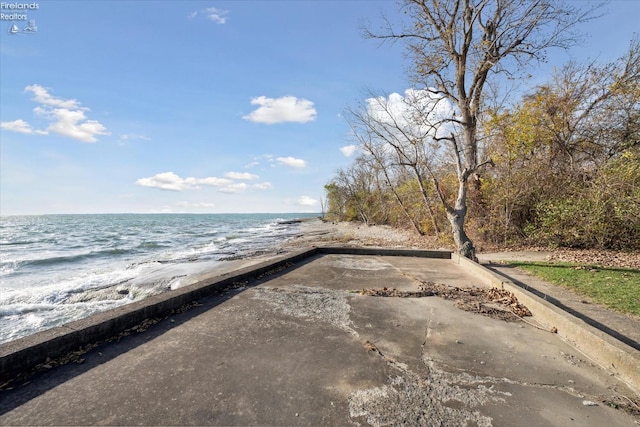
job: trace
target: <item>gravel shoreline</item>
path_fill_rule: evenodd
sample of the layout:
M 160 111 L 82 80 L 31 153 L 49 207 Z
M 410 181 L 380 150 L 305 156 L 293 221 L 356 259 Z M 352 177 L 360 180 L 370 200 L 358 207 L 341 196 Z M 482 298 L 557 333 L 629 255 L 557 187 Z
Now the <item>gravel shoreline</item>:
M 438 250 L 453 250 L 453 248 L 444 246 L 432 236 L 418 236 L 415 232 L 399 229 L 384 225 L 367 226 L 361 223 L 349 222 L 326 222 L 316 218 L 303 220 L 300 224 L 300 235 L 288 240 L 276 249 L 277 254 L 289 252 L 304 247 L 324 245 L 365 246 L 392 248 L 429 249 Z M 491 252 L 501 254 L 503 259 L 518 259 L 518 254 L 526 253 L 537 256 L 536 258 L 548 261 L 568 262 L 640 270 L 640 252 L 625 252 L 589 249 L 585 250 L 561 248 L 555 249 L 532 247 L 520 248 L 492 248 Z
M 437 243 L 433 237 L 419 236 L 413 232 L 384 225 L 378 225 L 368 226 L 361 223 L 351 222 L 337 222 L 323 221 L 319 219 L 304 220 L 300 225 L 300 234 L 293 239 L 286 242 L 285 246 L 301 247 L 306 246 L 339 244 L 345 246 L 363 246 L 393 248 L 431 249 L 450 250 Z

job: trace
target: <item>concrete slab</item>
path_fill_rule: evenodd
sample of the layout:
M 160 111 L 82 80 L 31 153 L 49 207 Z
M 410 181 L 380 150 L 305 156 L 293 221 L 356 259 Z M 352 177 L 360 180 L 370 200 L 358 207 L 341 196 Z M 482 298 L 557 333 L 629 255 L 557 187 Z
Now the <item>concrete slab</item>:
M 527 283 L 512 281 L 486 267 L 454 254 L 451 259 L 470 272 L 496 287 L 509 291 L 518 298 L 521 303 L 526 304 L 539 322 L 547 330 L 552 331 L 600 365 L 606 368 L 611 375 L 615 375 L 633 389 L 635 393 L 640 393 L 640 352 L 635 342 L 606 327 L 599 325 L 575 310 L 571 310 L 553 298 L 541 293 Z M 635 322 L 629 319 L 630 324 Z
M 615 382 L 608 375 L 593 375 L 599 368 L 574 349 L 558 340 L 553 334 L 522 324 L 514 324 L 492 319 L 478 320 L 478 316 L 468 312 L 456 312 L 446 307 L 436 307 L 430 313 L 431 325 L 425 347 L 424 356 L 436 376 L 440 376 L 461 394 L 469 386 L 473 392 L 465 398 L 471 399 L 474 394 L 484 402 L 481 413 L 495 420 L 502 420 L 495 425 L 521 425 L 522 420 L 527 420 L 527 425 L 544 425 L 546 421 L 553 425 L 610 425 L 614 420 L 610 413 L 593 411 L 583 405 L 584 400 L 599 400 L 593 397 L 610 387 L 615 387 Z
M 510 323 L 463 311 L 439 297 L 410 298 L 372 297 L 350 292 L 357 289 L 392 287 L 416 291 L 417 283 L 413 277 L 449 284 L 480 284 L 476 277 L 449 260 L 367 255 L 315 255 L 293 268 L 262 278 L 247 280 L 246 287 L 227 290 L 201 299 L 196 308 L 166 317 L 148 330 L 97 347 L 82 356 L 83 361 L 39 373 L 22 386 L 0 392 L 0 425 L 378 425 L 531 425 L 629 426 L 640 420 L 622 411 L 613 409 L 603 402 L 615 402 L 634 393 L 555 335 L 520 322 Z

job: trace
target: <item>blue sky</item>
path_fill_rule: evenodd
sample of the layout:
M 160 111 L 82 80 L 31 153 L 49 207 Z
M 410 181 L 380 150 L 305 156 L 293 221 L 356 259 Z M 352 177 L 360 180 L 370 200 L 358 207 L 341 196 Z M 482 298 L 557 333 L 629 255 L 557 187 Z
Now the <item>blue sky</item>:
M 345 109 L 365 99 L 368 91 L 404 93 L 409 87 L 402 47 L 362 38 L 361 24 L 372 21 L 374 28 L 383 14 L 399 20 L 395 1 L 77 1 L 39 1 L 37 10 L 17 11 L 4 8 L 1 13 L 27 14 L 27 19 L 0 22 L 0 214 L 159 212 L 319 212 L 323 188 L 338 168 L 351 163 L 349 129 L 342 115 Z M 639 31 L 640 1 L 614 1 L 602 10 L 608 14 L 583 27 L 588 42 L 569 53 L 576 59 L 612 60 L 626 52 L 634 31 Z M 568 59 L 567 52 L 552 52 L 549 63 L 533 72 L 540 80 Z M 9 34 L 15 22 L 18 33 Z M 35 31 L 27 32 L 31 20 Z

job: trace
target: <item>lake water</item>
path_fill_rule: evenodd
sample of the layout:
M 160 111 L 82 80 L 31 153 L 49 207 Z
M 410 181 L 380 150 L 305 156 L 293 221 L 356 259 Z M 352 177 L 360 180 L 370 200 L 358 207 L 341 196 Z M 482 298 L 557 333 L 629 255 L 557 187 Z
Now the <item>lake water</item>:
M 189 284 L 198 273 L 213 271 L 227 260 L 249 257 L 270 249 L 297 234 L 299 225 L 293 219 L 318 216 L 316 214 L 115 214 L 99 215 L 57 215 L 0 217 L 0 344 L 159 293 Z

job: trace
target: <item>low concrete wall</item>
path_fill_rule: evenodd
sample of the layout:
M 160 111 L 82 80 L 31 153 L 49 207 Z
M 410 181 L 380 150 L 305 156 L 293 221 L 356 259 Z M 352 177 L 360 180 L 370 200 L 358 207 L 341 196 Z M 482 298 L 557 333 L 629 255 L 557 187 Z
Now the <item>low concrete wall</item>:
M 381 256 L 397 256 L 412 257 L 435 258 L 450 259 L 452 252 L 450 251 L 438 250 L 424 250 L 402 249 L 375 248 L 369 247 L 365 248 L 361 247 L 345 247 L 321 246 L 317 248 L 319 254 L 339 254 L 358 255 Z
M 551 327 L 555 327 L 559 336 L 610 372 L 616 375 L 636 392 L 640 394 L 640 352 L 628 345 L 616 339 L 546 301 L 510 281 L 505 279 L 483 266 L 466 258 L 453 254 L 451 260 L 489 285 L 511 291 L 521 303 L 528 307 L 538 320 Z
M 207 296 L 234 283 L 256 278 L 270 271 L 298 263 L 318 253 L 318 249 L 314 248 L 301 251 L 285 257 L 237 270 L 229 274 L 201 281 L 185 287 L 153 296 L 73 322 L 0 345 L 0 381 L 8 380 L 18 374 L 28 372 L 39 364 L 45 363 L 47 358 L 56 359 L 91 344 L 103 341 L 116 336 L 121 332 L 142 323 L 146 319 L 166 316 L 179 307 Z

